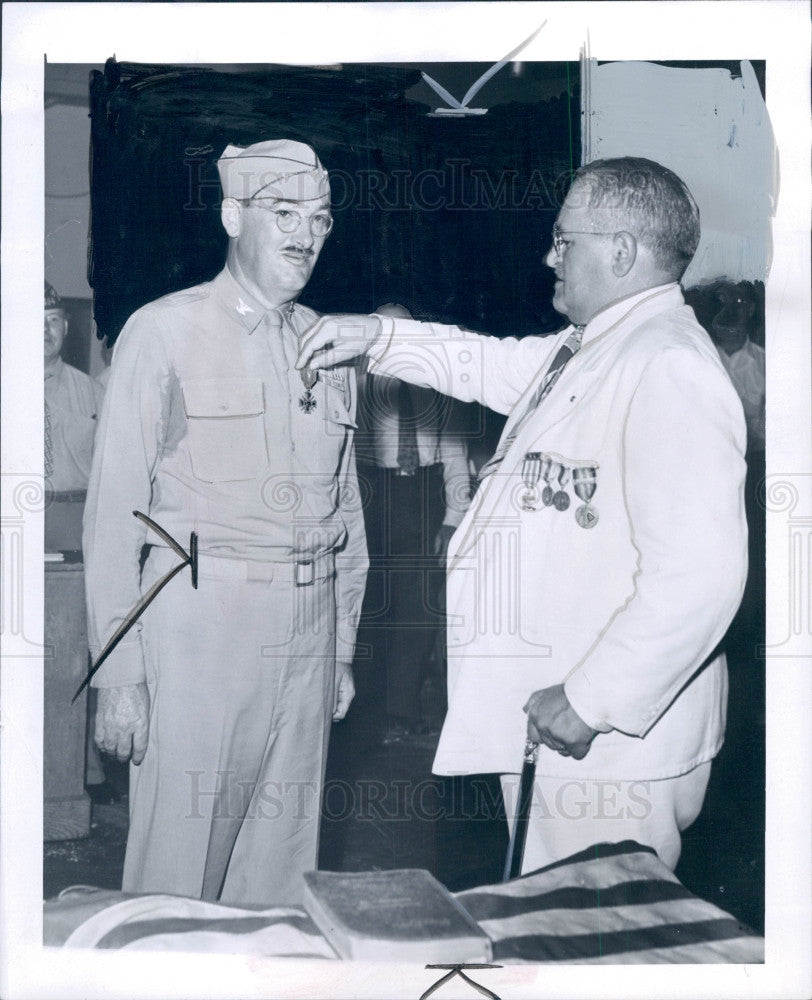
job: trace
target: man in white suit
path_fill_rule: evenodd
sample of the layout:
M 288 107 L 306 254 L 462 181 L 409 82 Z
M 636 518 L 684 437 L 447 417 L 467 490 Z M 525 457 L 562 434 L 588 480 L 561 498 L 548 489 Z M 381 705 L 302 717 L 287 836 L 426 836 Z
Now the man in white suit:
M 633 839 L 653 847 L 668 866 L 676 867 L 684 830 L 700 812 L 712 762 L 723 743 L 727 693 L 726 662 L 718 646 L 739 604 L 746 576 L 746 526 L 743 508 L 745 429 L 741 405 L 707 335 L 684 300 L 678 283 L 699 242 L 699 212 L 689 190 L 671 171 L 646 159 L 598 160 L 578 171 L 557 219 L 546 264 L 556 271 L 553 305 L 573 323 L 554 337 L 498 340 L 453 327 L 369 317 L 323 318 L 306 337 L 300 362 L 330 366 L 361 352 L 369 355 L 371 372 L 398 376 L 509 415 L 505 431 L 471 506 L 451 542 L 448 555 L 448 712 L 433 767 L 438 774 L 500 772 L 510 817 L 516 795 L 524 732 L 541 746 L 523 870 L 538 868 L 598 842 Z

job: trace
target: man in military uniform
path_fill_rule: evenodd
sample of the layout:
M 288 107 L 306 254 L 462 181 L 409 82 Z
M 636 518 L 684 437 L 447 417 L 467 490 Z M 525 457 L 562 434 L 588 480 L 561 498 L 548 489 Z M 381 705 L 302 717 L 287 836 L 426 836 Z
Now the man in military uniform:
M 45 548 L 78 549 L 82 507 L 90 473 L 98 413 L 101 408 L 104 390 L 98 380 L 62 360 L 61 353 L 70 326 L 63 301 L 53 286 L 45 281 L 44 293 L 44 468 L 49 500 L 45 513 Z M 113 801 L 117 796 L 113 786 L 107 780 L 93 738 L 95 703 L 90 701 L 86 743 L 85 784 L 92 801 L 100 803 Z
M 509 416 L 496 454 L 480 471 L 480 487 L 448 550 L 448 662 L 449 710 L 433 766 L 440 774 L 500 772 L 509 814 L 514 806 L 525 732 L 540 748 L 523 871 L 543 866 L 599 842 L 632 839 L 651 846 L 672 869 L 681 853 L 681 834 L 701 809 L 713 757 L 724 741 L 727 667 L 718 646 L 739 604 L 746 575 L 746 529 L 742 500 L 745 430 L 741 405 L 710 340 L 685 302 L 678 283 L 699 243 L 699 211 L 686 186 L 671 171 L 649 160 L 629 157 L 592 163 L 579 170 L 558 216 L 546 262 L 556 273 L 553 306 L 573 324 L 550 338 L 496 339 L 454 327 L 372 317 L 323 318 L 303 342 L 302 363 L 328 365 L 368 352 L 371 372 L 392 372 L 461 399 L 478 401 Z
M 68 330 L 69 322 L 63 301 L 51 284 L 46 282 L 44 289 L 44 384 L 45 406 L 45 476 L 48 489 L 56 494 L 86 490 L 90 472 L 95 431 L 104 390 L 93 378 L 62 360 L 61 353 Z
M 332 226 L 328 176 L 311 147 L 276 139 L 243 148 L 228 145 L 218 162 L 223 193 L 221 220 L 229 238 L 226 266 L 213 281 L 153 301 L 131 316 L 116 344 L 89 489 L 84 535 L 91 648 L 95 655 L 143 594 L 179 560 L 132 512 L 142 511 L 184 545 L 193 531 L 199 538 L 199 587 L 193 589 L 185 572 L 167 586 L 95 675 L 99 695 L 97 744 L 121 760 L 131 759 L 131 819 L 122 888 L 134 892 L 165 891 L 208 899 L 271 904 L 299 899 L 302 873 L 317 864 L 320 799 L 330 722 L 343 718 L 355 693 L 350 665 L 368 563 L 352 448 L 356 389 L 353 369 L 341 368 L 322 374 L 294 370 L 299 336 L 317 317 L 298 302 Z M 138 569 L 143 544 L 152 543 L 142 572 Z

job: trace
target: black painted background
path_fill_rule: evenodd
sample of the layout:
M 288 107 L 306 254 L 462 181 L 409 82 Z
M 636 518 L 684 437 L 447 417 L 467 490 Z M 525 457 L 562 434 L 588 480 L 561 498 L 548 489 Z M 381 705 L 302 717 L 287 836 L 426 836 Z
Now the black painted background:
M 580 107 L 577 66 L 571 66 L 572 92 L 531 104 L 513 100 L 491 107 L 486 115 L 452 120 L 428 116 L 428 106 L 405 96 L 421 78 L 415 68 L 348 64 L 337 70 L 272 66 L 242 71 L 118 63 L 110 59 L 103 72 L 91 74 L 91 231 L 89 274 L 99 335 L 112 345 L 128 316 L 139 306 L 163 294 L 212 278 L 223 265 L 226 239 L 219 220 L 220 192 L 215 162 L 228 142 L 244 145 L 267 138 L 286 137 L 310 143 L 331 173 L 336 224 L 301 301 L 320 311 L 368 311 L 385 301 L 399 300 L 421 318 L 452 321 L 497 334 L 543 332 L 558 328 L 562 321 L 551 308 L 552 274 L 543 264 L 555 215 L 570 172 L 580 165 Z

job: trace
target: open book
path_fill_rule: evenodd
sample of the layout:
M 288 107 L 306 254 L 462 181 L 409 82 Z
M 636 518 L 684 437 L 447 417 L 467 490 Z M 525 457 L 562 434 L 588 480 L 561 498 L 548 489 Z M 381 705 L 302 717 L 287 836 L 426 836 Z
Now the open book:
M 314 871 L 305 873 L 304 905 L 313 920 L 341 958 L 365 961 L 445 963 L 490 962 L 492 953 L 490 940 L 468 913 L 429 872 L 420 868 L 388 871 L 352 873 Z

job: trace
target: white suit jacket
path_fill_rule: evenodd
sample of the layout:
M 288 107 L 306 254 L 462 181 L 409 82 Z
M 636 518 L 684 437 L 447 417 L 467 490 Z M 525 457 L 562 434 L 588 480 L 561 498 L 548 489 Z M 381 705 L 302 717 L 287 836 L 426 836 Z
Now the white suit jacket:
M 520 771 L 526 727 L 523 705 L 533 691 L 562 683 L 573 709 L 599 733 L 581 762 L 541 748 L 537 773 L 572 778 L 647 780 L 679 775 L 714 757 L 723 742 L 727 693 L 726 660 L 715 652 L 739 604 L 746 576 L 746 526 L 743 504 L 745 427 L 741 404 L 711 342 L 674 283 L 627 298 L 603 310 L 585 328 L 581 349 L 570 361 L 551 392 L 523 424 L 499 469 L 484 481 L 451 542 L 448 555 L 448 710 L 433 768 L 439 774 Z M 498 340 L 455 327 L 383 318 L 384 334 L 371 353 L 370 367 L 509 414 L 505 435 L 517 421 L 571 327 L 553 337 Z M 521 475 L 539 467 L 524 460 L 528 452 L 551 457 L 564 472 L 563 488 L 572 502 L 564 512 L 540 502 L 522 503 L 528 491 Z M 582 501 L 572 489 L 572 468 L 596 468 L 597 487 L 591 502 L 599 517 L 586 529 L 575 518 Z

